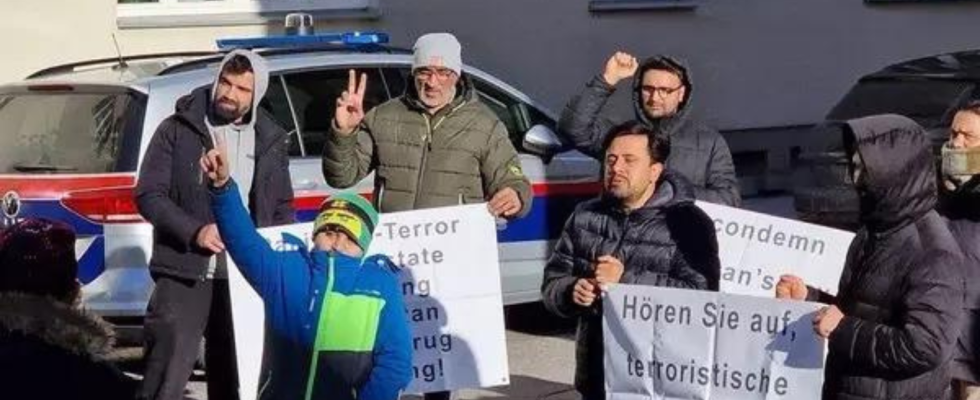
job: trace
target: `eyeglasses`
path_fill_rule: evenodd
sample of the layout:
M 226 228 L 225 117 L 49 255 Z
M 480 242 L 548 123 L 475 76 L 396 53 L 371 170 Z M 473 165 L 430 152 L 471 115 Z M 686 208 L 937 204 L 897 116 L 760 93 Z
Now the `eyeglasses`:
M 661 87 L 651 86 L 645 85 L 641 87 L 641 91 L 648 96 L 653 96 L 666 97 L 678 91 L 684 87 L 682 83 L 681 85 L 672 88 L 668 87 Z
M 427 81 L 434 76 L 438 79 L 436 80 L 445 81 L 456 75 L 454 70 L 446 68 L 421 68 L 413 71 L 414 76 L 419 79 Z

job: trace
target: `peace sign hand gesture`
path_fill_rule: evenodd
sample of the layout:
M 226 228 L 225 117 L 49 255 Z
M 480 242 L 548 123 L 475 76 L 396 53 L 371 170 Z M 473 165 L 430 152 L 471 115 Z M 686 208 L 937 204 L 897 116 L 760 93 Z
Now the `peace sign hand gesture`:
M 334 126 L 339 134 L 346 136 L 352 134 L 357 126 L 360 124 L 364 117 L 365 113 L 363 105 L 363 101 L 366 90 L 367 78 L 367 74 L 362 73 L 359 82 L 356 73 L 352 68 L 349 72 L 348 88 L 337 100 L 334 121 Z

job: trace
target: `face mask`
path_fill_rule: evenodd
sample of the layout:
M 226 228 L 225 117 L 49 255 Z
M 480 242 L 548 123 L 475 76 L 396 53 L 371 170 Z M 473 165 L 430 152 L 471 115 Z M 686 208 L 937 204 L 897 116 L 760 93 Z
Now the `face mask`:
M 942 168 L 943 174 L 948 180 L 957 185 L 960 185 L 968 181 L 975 175 L 980 175 L 980 147 L 961 149 L 952 148 L 948 143 L 942 147 Z

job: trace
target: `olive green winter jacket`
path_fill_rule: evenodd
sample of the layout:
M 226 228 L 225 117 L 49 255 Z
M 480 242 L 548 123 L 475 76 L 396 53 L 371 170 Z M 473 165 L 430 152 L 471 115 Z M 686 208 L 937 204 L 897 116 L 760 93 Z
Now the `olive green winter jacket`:
M 356 184 L 371 172 L 375 172 L 374 202 L 379 211 L 390 212 L 483 202 L 501 189 L 510 187 L 518 193 L 523 206 L 518 216 L 524 216 L 530 209 L 532 194 L 530 185 L 522 170 L 517 153 L 509 139 L 506 127 L 488 107 L 479 100 L 476 92 L 465 78 L 460 80 L 457 96 L 452 103 L 433 115 L 426 113 L 413 88 L 406 94 L 382 104 L 369 111 L 355 134 L 345 136 L 331 130 L 323 152 L 322 168 L 327 183 L 336 188 L 346 188 Z

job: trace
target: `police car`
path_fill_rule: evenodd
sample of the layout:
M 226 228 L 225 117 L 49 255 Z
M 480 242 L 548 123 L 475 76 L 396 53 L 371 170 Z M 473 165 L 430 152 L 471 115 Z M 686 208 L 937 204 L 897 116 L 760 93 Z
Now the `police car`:
M 152 227 L 137 213 L 133 193 L 143 155 L 159 123 L 173 113 L 176 100 L 195 89 L 212 83 L 222 54 L 218 52 L 162 54 L 87 61 L 50 68 L 36 73 L 21 82 L 0 86 L 0 195 L 2 199 L 0 223 L 7 224 L 30 215 L 68 221 L 78 233 L 77 249 L 85 307 L 119 326 L 140 327 L 153 284 L 147 267 L 152 247 Z M 219 41 L 219 48 L 252 47 L 269 61 L 270 87 L 260 106 L 289 132 L 290 166 L 298 221 L 312 221 L 320 203 L 333 192 L 322 177 L 320 155 L 332 116 L 333 102 L 347 86 L 347 69 L 354 68 L 370 77 L 365 103 L 367 109 L 402 94 L 410 83 L 411 53 L 387 46 L 387 35 L 380 33 L 347 33 L 311 36 L 289 36 Z M 583 154 L 568 150 L 554 134 L 555 116 L 515 88 L 478 69 L 466 65 L 465 72 L 485 102 L 507 126 L 527 176 L 532 180 L 535 197 L 530 215 L 499 227 L 501 273 L 505 305 L 537 301 L 544 264 L 565 220 L 578 202 L 596 196 L 598 163 Z M 373 186 L 370 177 L 355 187 L 367 195 Z

